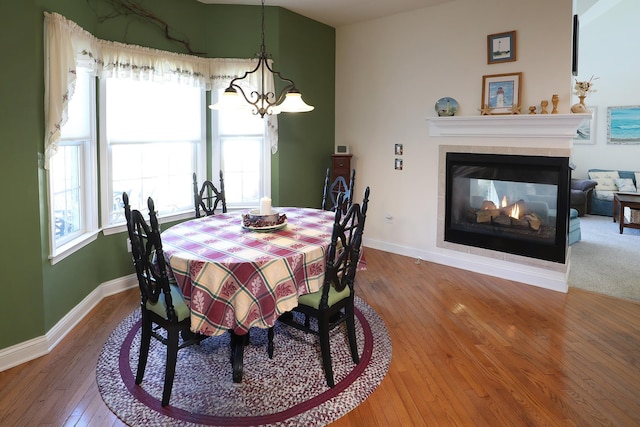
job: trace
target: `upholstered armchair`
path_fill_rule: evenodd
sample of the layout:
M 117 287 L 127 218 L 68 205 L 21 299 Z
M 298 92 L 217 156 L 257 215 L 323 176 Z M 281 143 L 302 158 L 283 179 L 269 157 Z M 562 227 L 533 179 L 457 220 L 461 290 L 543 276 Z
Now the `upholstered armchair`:
M 597 183 L 596 181 L 587 179 L 571 179 L 570 200 L 570 207 L 576 209 L 578 212 L 578 216 L 582 217 L 586 214 L 591 212 L 591 194 Z

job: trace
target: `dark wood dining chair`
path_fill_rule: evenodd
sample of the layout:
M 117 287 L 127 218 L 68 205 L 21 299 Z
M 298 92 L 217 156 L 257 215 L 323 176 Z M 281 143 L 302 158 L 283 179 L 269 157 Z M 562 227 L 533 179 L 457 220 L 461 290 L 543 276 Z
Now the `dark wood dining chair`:
M 196 173 L 193 173 L 193 187 L 195 211 L 195 217 L 207 216 L 214 215 L 216 210 L 220 204 L 221 212 L 226 214 L 227 210 L 226 199 L 224 185 L 223 171 L 220 169 L 219 176 L 219 190 L 211 181 L 205 180 L 199 187 L 198 183 Z
M 166 356 L 164 386 L 161 404 L 165 407 L 169 403 L 174 379 L 178 350 L 201 341 L 205 336 L 192 333 L 190 329 L 190 311 L 177 284 L 169 281 L 153 199 L 148 198 L 150 226 L 145 220 L 141 212 L 137 210 L 131 210 L 127 193 L 125 191 L 123 198 L 128 233 L 131 244 L 131 252 L 141 294 L 141 310 L 142 320 L 140 350 L 135 383 L 141 385 L 146 368 L 151 338 L 152 336 L 166 346 Z M 159 333 L 159 328 L 164 329 L 165 333 Z
M 344 177 L 339 176 L 330 184 L 330 169 L 327 167 L 323 191 L 322 208 L 324 210 L 329 210 L 334 211 L 336 210 L 338 194 L 343 193 L 343 211 L 346 211 L 351 204 L 354 192 L 355 180 L 355 169 L 352 169 L 349 183 L 347 183 Z
M 314 293 L 301 295 L 298 300 L 298 306 L 278 318 L 280 322 L 305 332 L 317 335 L 319 339 L 326 382 L 329 387 L 335 387 L 330 346 L 330 332 L 341 323 L 345 322 L 352 359 L 355 364 L 359 364 L 359 356 L 357 348 L 354 312 L 354 299 L 355 295 L 354 282 L 360 257 L 362 240 L 369 198 L 370 188 L 366 187 L 362 204 L 352 203 L 346 211 L 342 209 L 344 196 L 339 194 L 332 234 L 327 256 L 325 276 L 321 290 Z M 317 328 L 311 326 L 310 317 L 317 318 Z M 301 313 L 298 317 L 292 313 Z

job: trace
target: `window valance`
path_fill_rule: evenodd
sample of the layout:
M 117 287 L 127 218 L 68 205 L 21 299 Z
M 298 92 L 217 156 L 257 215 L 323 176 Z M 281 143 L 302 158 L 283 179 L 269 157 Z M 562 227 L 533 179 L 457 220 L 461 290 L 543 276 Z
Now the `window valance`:
M 118 78 L 160 82 L 170 82 L 198 87 L 207 90 L 226 88 L 231 79 L 243 75 L 246 71 L 255 67 L 257 59 L 213 58 L 205 58 L 98 39 L 75 23 L 56 13 L 45 12 L 44 24 L 45 28 L 45 137 L 45 168 L 57 150 L 61 128 L 67 119 L 68 103 L 74 92 L 77 68 L 89 69 L 97 78 Z M 277 149 L 277 118 L 271 115 L 268 119 L 268 137 L 274 154 Z M 250 75 L 251 80 L 247 83 L 249 91 L 258 89 L 261 83 L 258 76 Z M 265 83 L 268 91 L 274 91 L 273 75 L 269 77 Z

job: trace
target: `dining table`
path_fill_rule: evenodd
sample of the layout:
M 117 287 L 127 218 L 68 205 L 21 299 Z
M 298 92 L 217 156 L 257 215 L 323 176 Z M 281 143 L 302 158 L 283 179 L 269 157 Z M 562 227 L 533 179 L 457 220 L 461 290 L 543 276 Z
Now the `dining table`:
M 190 309 L 191 331 L 212 337 L 229 332 L 231 336 L 233 382 L 241 382 L 243 373 L 243 353 L 252 327 L 272 328 L 280 315 L 288 312 L 296 306 L 300 295 L 318 291 L 322 286 L 326 265 L 326 255 L 330 242 L 335 216 L 334 212 L 310 208 L 285 207 L 273 209 L 287 220 L 274 226 L 260 227 L 247 226 L 243 221 L 243 212 L 232 212 L 193 219 L 174 225 L 161 233 L 165 257 L 168 262 L 170 278 L 174 278 L 179 286 Z

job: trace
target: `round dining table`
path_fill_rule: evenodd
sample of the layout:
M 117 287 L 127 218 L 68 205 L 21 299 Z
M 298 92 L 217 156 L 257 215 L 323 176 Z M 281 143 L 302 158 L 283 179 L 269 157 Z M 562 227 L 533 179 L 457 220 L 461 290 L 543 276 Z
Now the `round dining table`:
M 233 381 L 241 382 L 243 350 L 251 327 L 272 328 L 279 316 L 295 307 L 300 295 L 318 291 L 322 285 L 326 266 L 326 253 L 330 242 L 335 216 L 334 212 L 308 208 L 273 208 L 281 215 L 286 215 L 286 222 L 276 226 L 260 228 L 244 227 L 243 212 L 232 212 L 193 219 L 170 227 L 161 234 L 165 256 L 168 262 L 170 277 L 175 278 L 191 310 L 191 331 L 210 336 L 231 332 Z

